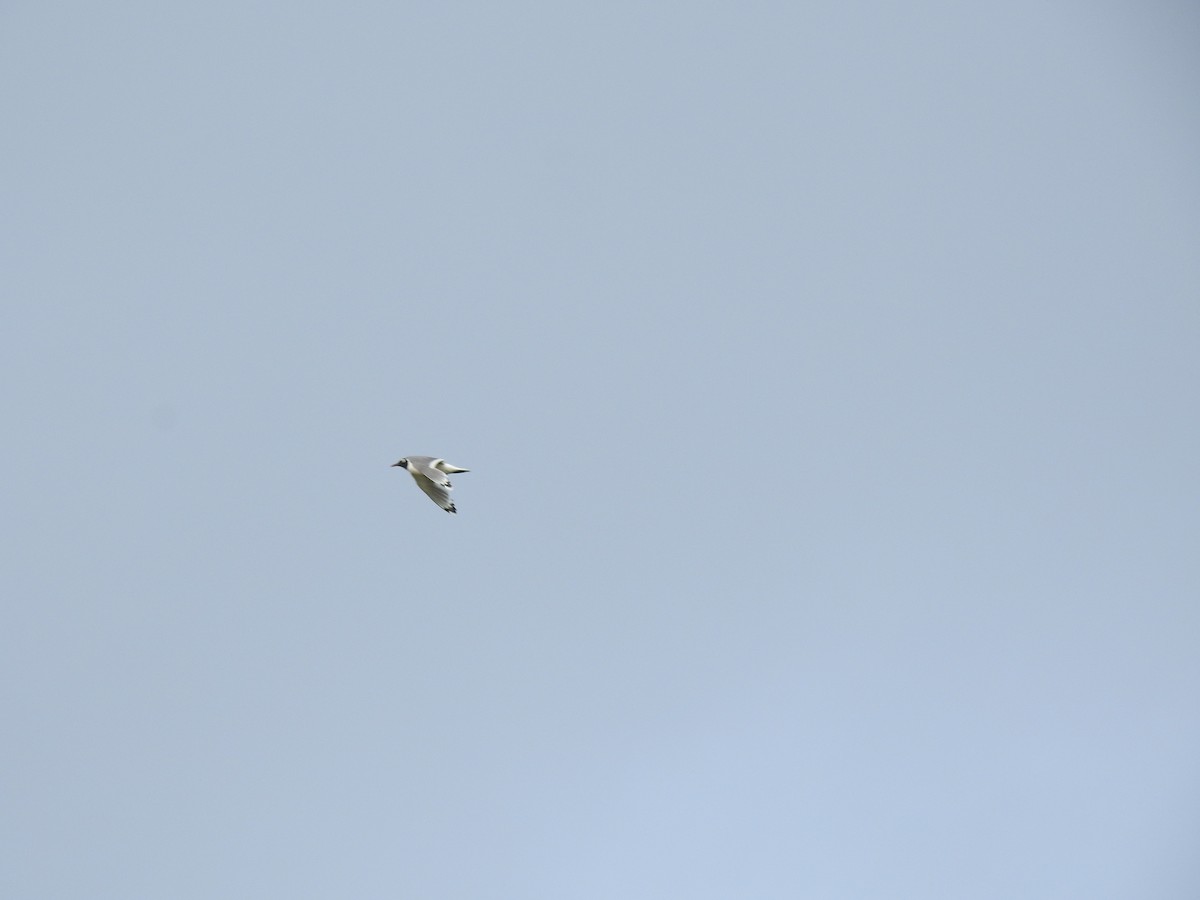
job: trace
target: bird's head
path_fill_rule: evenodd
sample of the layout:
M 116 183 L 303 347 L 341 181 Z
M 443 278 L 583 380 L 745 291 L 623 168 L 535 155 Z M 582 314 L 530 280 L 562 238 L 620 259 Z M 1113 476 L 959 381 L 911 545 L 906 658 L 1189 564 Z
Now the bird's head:
M 408 463 L 408 459 L 402 459 L 392 465 L 392 467 L 401 467 L 407 469 Z

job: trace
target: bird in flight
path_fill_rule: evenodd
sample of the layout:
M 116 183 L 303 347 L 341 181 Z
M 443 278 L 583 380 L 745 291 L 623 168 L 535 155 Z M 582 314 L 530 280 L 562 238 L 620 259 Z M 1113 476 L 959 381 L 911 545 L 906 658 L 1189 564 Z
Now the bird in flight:
M 456 506 L 449 496 L 452 486 L 447 476 L 448 473 L 462 473 L 470 470 L 447 463 L 444 459 L 427 456 L 411 456 L 400 460 L 391 467 L 402 467 L 412 475 L 418 486 L 441 508 L 449 513 L 456 513 Z

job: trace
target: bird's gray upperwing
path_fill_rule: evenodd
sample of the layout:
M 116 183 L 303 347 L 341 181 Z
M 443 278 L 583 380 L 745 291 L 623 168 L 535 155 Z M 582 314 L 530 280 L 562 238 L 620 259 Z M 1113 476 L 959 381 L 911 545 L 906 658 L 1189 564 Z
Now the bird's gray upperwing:
M 415 469 L 415 473 L 421 475 L 435 483 L 443 486 L 447 488 L 451 487 L 447 474 L 434 466 L 436 460 L 429 458 L 415 458 L 410 457 L 409 460 L 411 466 Z

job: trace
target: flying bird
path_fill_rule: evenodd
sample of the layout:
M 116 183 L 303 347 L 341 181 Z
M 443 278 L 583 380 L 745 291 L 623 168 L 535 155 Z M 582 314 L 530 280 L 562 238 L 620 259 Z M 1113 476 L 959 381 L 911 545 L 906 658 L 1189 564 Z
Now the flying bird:
M 447 476 L 448 473 L 462 473 L 470 470 L 447 463 L 444 459 L 427 456 L 411 456 L 400 460 L 391 467 L 402 467 L 412 475 L 418 486 L 441 508 L 449 513 L 456 513 L 456 506 L 449 496 L 452 486 Z

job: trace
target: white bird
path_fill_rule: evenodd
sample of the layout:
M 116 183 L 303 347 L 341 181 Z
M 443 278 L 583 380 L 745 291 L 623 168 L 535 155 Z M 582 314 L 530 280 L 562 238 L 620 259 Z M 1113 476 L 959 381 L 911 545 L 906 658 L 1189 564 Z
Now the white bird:
M 392 467 L 402 467 L 412 475 L 418 486 L 441 508 L 450 513 L 456 513 L 455 503 L 450 499 L 451 484 L 446 473 L 462 473 L 470 470 L 447 463 L 444 459 L 427 456 L 411 456 L 400 460 Z

